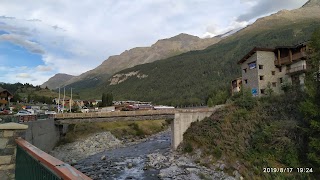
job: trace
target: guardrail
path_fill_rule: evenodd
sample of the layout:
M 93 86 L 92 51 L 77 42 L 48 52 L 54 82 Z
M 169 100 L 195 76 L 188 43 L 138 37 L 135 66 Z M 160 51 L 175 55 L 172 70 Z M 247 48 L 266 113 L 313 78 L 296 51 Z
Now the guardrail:
M 18 123 L 34 121 L 42 120 L 53 119 L 54 117 L 54 115 L 47 115 L 43 114 L 39 115 L 33 114 L 31 115 L 4 115 L 0 116 L 0 123 L 4 123 L 13 122 Z
M 286 73 L 289 74 L 293 73 L 307 70 L 307 66 L 306 65 L 302 65 L 300 66 L 299 66 L 287 69 Z
M 34 179 L 57 180 L 92 180 L 88 177 L 68 164 L 65 163 L 53 157 L 34 146 L 21 138 L 16 139 L 17 147 L 16 161 L 15 178 L 17 180 Z
M 132 111 L 125 111 L 105 112 L 99 112 L 79 113 L 66 113 L 56 114 L 54 118 L 57 119 L 68 119 L 87 118 L 94 118 L 113 117 L 119 117 L 138 116 L 157 115 L 171 115 L 176 113 L 177 112 L 205 112 L 212 111 L 212 108 L 202 108 L 198 109 L 182 109 L 162 110 L 145 110 L 147 111 L 142 110 Z

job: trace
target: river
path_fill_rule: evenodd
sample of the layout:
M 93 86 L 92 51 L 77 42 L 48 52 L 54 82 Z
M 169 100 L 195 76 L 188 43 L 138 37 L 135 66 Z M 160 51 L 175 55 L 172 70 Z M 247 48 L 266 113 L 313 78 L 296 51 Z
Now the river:
M 159 174 L 159 170 L 156 169 L 146 168 L 146 163 L 148 159 L 147 155 L 152 153 L 169 154 L 170 150 L 171 139 L 170 132 L 166 131 L 158 134 L 149 138 L 145 141 L 140 143 L 112 150 L 105 151 L 101 153 L 96 154 L 78 162 L 74 167 L 83 172 L 87 175 L 96 179 L 117 179 L 121 180 L 128 179 L 160 179 L 156 176 Z M 100 158 L 104 155 L 107 159 L 103 160 Z
M 171 149 L 171 132 L 168 130 L 149 137 L 141 142 L 123 147 L 98 153 L 82 160 L 78 161 L 74 167 L 93 179 L 102 180 L 114 180 L 112 179 L 121 180 L 137 180 L 143 179 L 147 180 L 164 179 L 179 179 L 184 180 L 188 179 L 192 180 L 209 179 L 235 179 L 227 175 L 221 171 L 215 171 L 198 165 L 192 162 L 192 160 L 183 155 L 175 153 Z

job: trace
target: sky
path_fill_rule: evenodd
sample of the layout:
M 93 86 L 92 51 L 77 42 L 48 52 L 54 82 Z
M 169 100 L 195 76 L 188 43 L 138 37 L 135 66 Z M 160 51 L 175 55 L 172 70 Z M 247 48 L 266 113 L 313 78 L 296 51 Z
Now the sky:
M 253 22 L 258 18 L 271 14 L 283 9 L 295 9 L 300 7 L 308 0 L 226 0 L 222 1 L 214 0 L 92 0 L 71 1 L 59 0 L 0 0 L 0 82 L 11 83 L 19 82 L 40 85 L 57 73 L 65 73 L 73 75 L 79 75 L 98 66 L 110 56 L 117 55 L 126 50 L 136 47 L 150 46 L 158 40 L 168 38 L 183 33 L 194 35 L 202 38 L 211 37 L 236 29 L 242 28 Z

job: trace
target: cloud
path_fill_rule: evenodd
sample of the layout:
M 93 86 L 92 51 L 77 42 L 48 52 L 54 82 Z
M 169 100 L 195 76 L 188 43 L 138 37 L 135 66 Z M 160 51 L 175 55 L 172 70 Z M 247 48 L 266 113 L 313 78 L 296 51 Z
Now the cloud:
M 230 0 L 221 1 L 203 0 L 151 0 L 123 0 L 119 1 L 113 0 L 96 0 L 94 4 L 90 1 L 53 1 L 45 0 L 41 1 L 27 0 L 12 0 L 8 1 L 0 1 L 0 24 L 0 30 L 7 32 L 7 36 L 1 35 L 2 41 L 9 41 L 25 48 L 31 52 L 41 55 L 43 63 L 35 67 L 20 71 L 15 67 L 9 67 L 12 71 L 0 71 L 6 73 L 5 78 L 0 77 L 0 81 L 5 80 L 13 82 L 17 82 L 16 74 L 27 73 L 36 81 L 31 83 L 42 83 L 55 73 L 64 73 L 78 75 L 99 65 L 110 56 L 119 54 L 124 51 L 136 47 L 149 46 L 159 39 L 171 37 L 181 33 L 186 33 L 199 36 L 213 36 L 246 26 L 251 19 L 264 13 L 276 11 L 271 2 L 278 4 L 278 10 L 289 6 L 281 1 L 269 0 L 247 0 L 238 1 Z M 267 10 L 262 9 L 263 4 L 267 4 Z M 293 4 L 297 7 L 297 0 L 292 0 Z M 290 0 L 284 0 L 287 4 Z M 30 79 L 21 79 L 25 81 Z
M 31 77 L 31 75 L 26 73 L 20 73 L 16 75 L 17 78 L 21 78 L 30 79 Z
M 252 6 L 249 11 L 241 15 L 237 18 L 237 21 L 241 22 L 242 21 L 249 21 L 255 18 L 274 12 L 278 11 L 282 9 L 293 9 L 299 7 L 300 7 L 308 1 L 306 0 L 280 0 L 282 1 L 276 0 L 246 0 L 242 2 Z
M 37 69 L 35 70 L 44 72 L 51 71 L 54 69 L 52 67 L 40 65 L 35 68 Z
M 241 29 L 245 27 L 250 23 L 246 22 L 238 22 L 234 20 L 226 27 L 220 27 L 216 24 L 210 25 L 207 27 L 207 30 L 202 37 L 214 37 L 214 36 L 226 34 L 230 32 L 236 32 L 236 31 Z
M 52 75 L 52 72 L 44 71 L 38 71 L 37 68 L 31 68 L 23 66 L 19 67 L 6 67 L 2 66 L 1 65 L 0 70 L 2 74 L 0 77 L 0 82 L 7 82 L 14 83 L 18 82 L 25 83 L 31 83 L 35 85 L 40 85 L 44 82 L 48 80 Z M 57 72 L 53 70 L 53 73 L 57 73 Z
M 33 53 L 42 54 L 46 53 L 45 52 L 42 47 L 40 47 L 37 43 L 26 40 L 23 36 L 12 34 L 2 34 L 4 35 L 0 35 L 0 41 L 7 41 L 20 46 L 27 49 L 29 51 Z

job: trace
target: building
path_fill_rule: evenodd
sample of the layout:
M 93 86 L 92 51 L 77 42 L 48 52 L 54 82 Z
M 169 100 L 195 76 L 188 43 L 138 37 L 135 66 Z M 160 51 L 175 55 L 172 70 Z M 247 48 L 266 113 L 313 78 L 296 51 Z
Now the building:
M 305 73 L 307 69 L 307 51 L 309 50 L 305 42 L 294 46 L 279 46 L 273 49 L 269 48 L 259 48 L 255 47 L 248 53 L 237 63 L 241 65 L 242 75 L 241 82 L 237 80 L 232 81 L 232 92 L 236 92 L 240 91 L 241 84 L 245 88 L 249 88 L 253 96 L 260 96 L 266 94 L 267 88 L 271 88 L 274 92 L 278 94 L 282 92 L 281 86 L 286 83 L 303 88 L 304 86 Z
M 0 87 L 0 108 L 2 108 L 6 105 L 9 105 L 10 99 L 14 98 L 13 97 L 13 94 L 11 93 L 7 90 Z
M 238 78 L 234 80 L 231 82 L 231 91 L 232 95 L 235 93 L 240 92 L 242 84 L 242 78 Z

